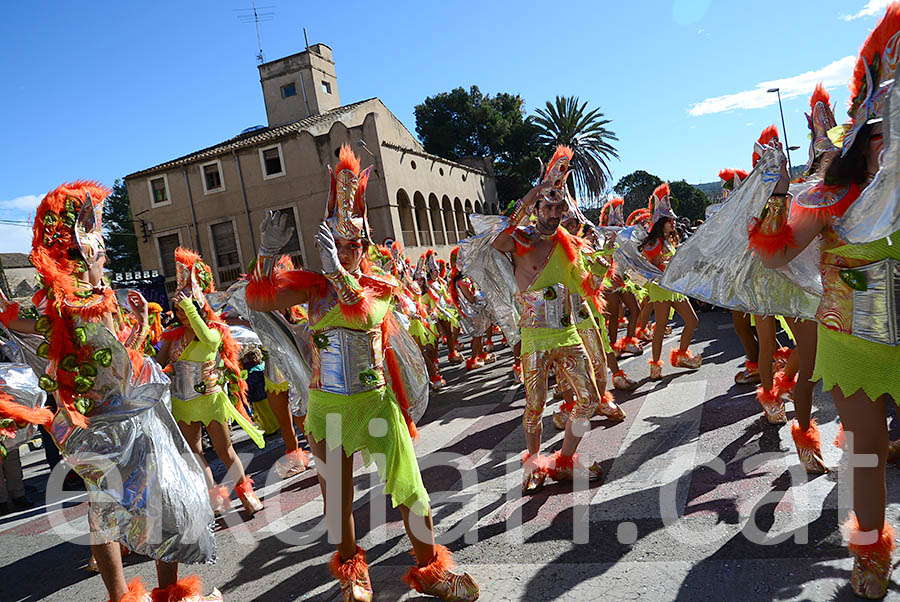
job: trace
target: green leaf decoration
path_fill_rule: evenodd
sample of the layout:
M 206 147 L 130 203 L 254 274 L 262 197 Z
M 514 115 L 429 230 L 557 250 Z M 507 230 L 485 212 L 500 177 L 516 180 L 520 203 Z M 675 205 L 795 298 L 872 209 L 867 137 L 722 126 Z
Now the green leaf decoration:
M 38 347 L 36 351 L 37 355 L 42 358 L 46 359 L 49 357 L 50 349 L 50 345 L 46 342 L 42 342 Z
M 51 328 L 51 324 L 50 319 L 46 316 L 41 316 L 37 321 L 35 325 L 35 329 L 39 334 L 45 334 L 49 333 Z
M 557 293 L 555 288 L 551 287 L 547 287 L 544 293 L 544 299 L 549 300 L 553 300 L 557 298 Z
M 205 383 L 201 382 L 202 383 L 195 384 L 193 388 L 194 388 L 195 392 L 196 392 L 201 395 L 205 394 L 207 390 L 207 387 Z
M 70 372 L 78 372 L 79 368 L 77 356 L 74 354 L 67 354 L 62 360 L 59 365 L 61 369 Z
M 95 404 L 93 400 L 86 397 L 81 396 L 75 398 L 74 403 L 76 409 L 82 414 L 86 415 L 94 409 Z
M 46 374 L 39 377 L 39 387 L 43 390 L 49 393 L 55 392 L 59 386 L 58 382 L 48 375 Z
M 92 354 L 92 358 L 103 367 L 109 367 L 112 362 L 112 353 L 111 349 L 107 348 L 99 349 Z
M 74 380 L 74 389 L 76 393 L 85 393 L 93 388 L 94 384 L 94 379 L 81 375 L 77 375 Z
M 94 378 L 98 375 L 98 371 L 95 365 L 88 362 L 84 362 L 79 368 L 79 373 L 90 378 Z
M 839 271 L 839 274 L 844 283 L 852 289 L 858 291 L 866 291 L 868 287 L 868 280 L 865 274 L 856 270 L 850 269 Z
M 77 341 L 79 345 L 85 345 L 87 341 L 87 333 L 85 327 L 76 327 L 73 332 L 74 337 L 76 341 Z
M 326 349 L 329 345 L 329 339 L 328 335 L 319 333 L 320 334 L 314 334 L 312 338 L 315 345 L 318 349 Z

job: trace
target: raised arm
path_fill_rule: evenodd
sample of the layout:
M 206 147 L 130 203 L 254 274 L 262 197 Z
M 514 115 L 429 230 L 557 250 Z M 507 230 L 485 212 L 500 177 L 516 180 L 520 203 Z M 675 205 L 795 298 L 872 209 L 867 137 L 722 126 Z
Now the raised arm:
M 514 240 L 511 236 L 520 225 L 524 225 L 531 214 L 540 193 L 552 186 L 550 181 L 536 185 L 523 198 L 516 202 L 515 210 L 510 218 L 509 226 L 496 237 L 492 243 L 493 247 L 502 252 L 514 253 L 516 249 Z
M 204 344 L 213 347 L 217 347 L 221 341 L 222 336 L 216 329 L 210 328 L 199 314 L 191 299 L 182 293 L 178 293 L 174 299 L 177 305 L 183 310 L 188 321 L 188 324 L 193 331 L 197 339 Z
M 302 285 L 304 281 L 299 277 L 289 278 L 290 273 L 282 274 L 275 274 L 276 258 L 281 248 L 291 239 L 294 229 L 287 224 L 287 214 L 269 211 L 260 226 L 261 241 L 257 256 L 251 267 L 248 287 L 246 292 L 248 305 L 252 310 L 264 312 L 283 309 L 299 304 L 308 302 L 310 298 L 310 290 Z M 301 275 L 305 271 L 297 270 Z

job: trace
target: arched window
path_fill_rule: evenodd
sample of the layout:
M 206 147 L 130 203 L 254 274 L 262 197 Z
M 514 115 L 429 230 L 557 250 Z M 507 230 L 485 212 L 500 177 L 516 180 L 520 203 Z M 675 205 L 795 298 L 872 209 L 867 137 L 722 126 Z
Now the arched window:
M 399 189 L 397 193 L 397 200 L 399 216 L 402 234 L 402 240 L 405 247 L 416 246 L 417 244 L 413 214 L 412 209 L 408 195 L 405 190 Z
M 484 214 L 483 205 L 480 201 L 475 201 L 475 213 L 478 214 Z
M 418 232 L 418 241 L 420 246 L 429 246 L 433 245 L 429 223 L 428 212 L 423 195 L 417 191 L 414 195 L 414 203 L 415 219 Z
M 470 200 L 466 199 L 464 204 L 464 208 L 466 219 L 465 224 L 466 222 L 466 228 L 468 232 L 475 232 L 471 225 L 471 221 L 470 221 L 469 217 L 473 212 L 472 204 Z
M 461 200 L 457 197 L 456 197 L 453 204 L 454 208 L 456 230 L 459 238 L 464 238 L 466 235 L 466 218 Z
M 442 199 L 442 210 L 447 236 L 447 243 L 453 245 L 457 243 L 459 239 L 456 229 L 453 210 L 450 199 L 445 195 Z
M 429 196 L 429 206 L 433 237 L 436 245 L 445 245 L 446 241 L 440 206 L 436 195 L 432 193 Z

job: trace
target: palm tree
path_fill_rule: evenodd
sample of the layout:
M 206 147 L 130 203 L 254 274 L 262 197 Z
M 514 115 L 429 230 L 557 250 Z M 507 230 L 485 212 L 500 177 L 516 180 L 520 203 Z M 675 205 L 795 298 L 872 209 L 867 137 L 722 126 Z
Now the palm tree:
M 537 141 L 551 149 L 560 144 L 568 145 L 574 152 L 571 175 L 568 182 L 569 191 L 574 200 L 576 190 L 582 192 L 584 196 L 591 198 L 600 198 L 610 183 L 611 175 L 607 161 L 611 158 L 618 158 L 617 151 L 611 142 L 618 141 L 617 135 L 606 127 L 610 122 L 599 109 L 587 110 L 587 101 L 580 103 L 579 98 L 556 96 L 554 104 L 547 100 L 545 109 L 540 108 L 536 109 L 536 115 L 528 117 L 539 129 Z

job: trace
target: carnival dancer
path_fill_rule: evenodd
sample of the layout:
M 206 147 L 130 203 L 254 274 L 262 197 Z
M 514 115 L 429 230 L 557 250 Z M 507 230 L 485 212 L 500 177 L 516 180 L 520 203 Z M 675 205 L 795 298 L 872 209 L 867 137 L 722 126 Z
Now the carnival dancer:
M 760 382 L 759 369 L 759 343 L 756 337 L 756 333 L 751 323 L 751 317 L 748 313 L 737 310 L 731 310 L 734 329 L 745 351 L 746 357 L 744 368 L 733 377 L 736 384 L 752 384 Z M 737 168 L 727 168 L 720 171 L 718 175 L 722 182 L 723 200 L 722 204 L 728 201 L 729 196 L 739 189 L 741 185 L 749 175 L 745 170 Z M 711 210 L 707 208 L 707 219 L 720 207 L 715 207 Z
M 459 251 L 459 246 L 455 246 L 452 250 L 450 256 L 451 274 L 448 286 L 452 300 L 459 313 L 462 331 L 471 337 L 472 355 L 466 362 L 466 369 L 470 370 L 495 362 L 496 358 L 493 353 L 486 350 L 484 346 L 484 340 L 490 341 L 492 332 L 492 320 L 487 302 L 484 295 L 470 278 L 459 271 L 457 264 L 457 258 Z
M 900 3 L 890 3 L 887 11 L 863 44 L 850 83 L 850 121 L 828 134 L 841 152 L 823 164 L 822 179 L 792 199 L 788 196 L 790 180 L 785 165 L 762 219 L 750 226 L 757 231 L 755 245 L 768 267 L 784 266 L 818 238 L 824 292 L 816 317 L 819 325 L 814 380 L 821 380 L 833 398 L 853 452 L 877 458 L 877 463 L 853 468 L 853 513 L 842 528 L 854 561 L 851 583 L 855 595 L 876 600 L 886 594 L 892 567 L 894 532 L 885 519 L 885 459 L 889 448 L 885 412 L 885 396 L 900 400 L 895 368 L 900 362 L 900 341 L 890 337 L 883 324 L 896 319 L 897 306 L 885 301 L 886 291 L 895 286 L 897 263 L 900 258 L 900 231 L 867 243 L 844 244 L 837 232 L 848 234 L 843 222 L 855 212 L 857 203 L 868 203 L 869 194 L 889 192 L 889 211 L 897 216 L 895 184 L 898 174 L 895 141 L 884 147 L 882 118 L 888 95 L 892 104 L 898 100 L 893 85 L 900 41 Z M 880 165 L 882 150 L 892 158 Z M 867 220 L 866 231 L 879 227 Z M 858 227 L 853 240 L 860 240 Z M 890 131 L 900 126 L 892 121 Z
M 635 294 L 639 301 L 639 310 L 636 324 L 635 335 L 640 341 L 647 342 L 652 342 L 653 339 L 654 323 L 648 323 L 653 309 L 653 303 L 649 301 L 646 285 L 639 288 Z M 646 207 L 640 207 L 629 214 L 626 220 L 626 227 L 639 226 L 645 233 L 649 233 L 652 225 L 651 217 L 653 213 Z
M 641 343 L 636 335 L 640 310 L 636 293 L 639 289 L 626 274 L 614 269 L 609 274 L 609 285 L 604 288 L 604 297 L 606 304 L 607 316 L 606 321 L 608 334 L 617 357 L 625 353 L 637 355 L 642 353 Z M 623 214 L 624 199 L 616 197 L 604 204 L 600 213 L 599 224 L 608 235 L 606 239 L 608 248 L 615 248 L 615 230 L 625 227 L 625 220 Z M 619 340 L 618 333 L 622 304 L 629 310 L 626 335 Z
M 176 292 L 172 304 L 179 325 L 163 333 L 164 341 L 157 358 L 172 374 L 172 412 L 188 444 L 204 465 L 211 505 L 217 514 L 228 508 L 229 488 L 216 485 L 212 472 L 204 458 L 201 437 L 204 426 L 218 457 L 222 461 L 234 483 L 234 489 L 250 517 L 263 508 L 262 503 L 253 491 L 253 480 L 245 474 L 243 465 L 231 443 L 230 422 L 237 422 L 260 448 L 264 447 L 263 432 L 253 425 L 246 408 L 246 384 L 241 375 L 240 346 L 232 337 L 228 326 L 207 302 L 206 295 L 215 291 L 211 270 L 196 252 L 180 247 L 175 251 L 176 273 Z
M 415 434 L 411 403 L 404 387 L 403 369 L 425 370 L 423 366 L 400 365 L 393 337 L 406 336 L 390 311 L 397 280 L 372 268 L 365 254 L 370 241 L 364 194 L 371 167 L 360 172 L 358 159 L 347 145 L 341 147 L 339 164 L 332 174 L 331 192 L 326 207 L 326 218 L 316 238 L 322 257 L 323 275 L 302 270 L 278 274 L 273 273 L 274 256 L 293 234 L 283 215 L 268 215 L 261 227 L 262 242 L 247 291 L 251 309 L 269 311 L 308 302 L 310 325 L 313 335 L 313 381 L 310 389 L 306 428 L 326 502 L 333 500 L 339 505 L 325 515 L 330 532 L 340 543 L 329 567 L 340 583 L 344 601 L 370 601 L 373 597 L 364 550 L 357 546 L 352 512 L 353 494 L 353 456 L 360 450 L 365 460 L 374 459 L 394 506 L 400 508 L 418 563 L 404 576 L 407 583 L 418 591 L 447 600 L 477 600 L 480 590 L 472 576 L 453 572 L 450 551 L 434 543 L 431 511 L 412 445 L 411 433 Z M 376 436 L 375 423 L 385 436 Z M 331 426 L 337 416 L 341 427 Z
M 578 292 L 602 308 L 603 304 L 600 288 L 594 288 L 592 275 L 584 267 L 580 251 L 573 237 L 558 225 L 566 208 L 566 182 L 573 153 L 568 147 L 559 146 L 548 165 L 540 183 L 518 202 L 507 229 L 497 235 L 492 244 L 496 249 L 513 254 L 519 303 L 521 307 L 522 367 L 526 393 L 526 407 L 523 419 L 527 450 L 523 459 L 524 467 L 523 492 L 529 493 L 541 487 L 548 476 L 556 480 L 572 480 L 576 471 L 591 479 L 599 479 L 602 473 L 597 463 L 586 469 L 577 458 L 576 450 L 582 436 L 572 428 L 584 428 L 600 402 L 598 391 L 605 389 L 605 373 L 595 374 L 577 330 L 569 292 Z M 576 403 L 567 422 L 562 448 L 549 459 L 541 456 L 542 418 L 551 367 L 575 394 Z M 536 226 L 524 226 L 533 211 L 537 216 Z
M 666 290 L 653 282 L 648 282 L 647 287 L 649 301 L 652 305 L 656 320 L 652 343 L 652 359 L 647 361 L 650 365 L 650 380 L 658 380 L 662 379 L 662 346 L 670 313 L 673 308 L 685 323 L 678 348 L 671 351 L 670 363 L 675 367 L 698 369 L 703 361 L 699 354 L 694 355 L 688 348 L 699 320 L 688 298 L 683 295 Z M 638 248 L 651 264 L 664 271 L 667 263 L 674 254 L 678 243 L 675 231 L 675 221 L 677 217 L 671 207 L 668 183 L 663 183 L 651 193 L 649 208 L 652 213 L 652 226 L 647 236 Z
M 31 327 L 45 339 L 33 357 L 41 388 L 54 396 L 58 412 L 23 412 L 23 405 L 0 399 L 0 415 L 22 422 L 40 423 L 48 430 L 70 466 L 83 478 L 88 491 L 91 546 L 111 601 L 151 601 L 139 578 L 126 583 L 122 566 L 120 545 L 156 560 L 159 585 L 153 592 L 153 599 L 197 602 L 223 599 L 217 589 L 208 597 L 201 596 L 199 579 L 194 576 L 178 580 L 178 563 L 209 563 L 215 561 L 215 543 L 210 526 L 213 519 L 200 466 L 191 456 L 168 408 L 169 382 L 157 364 L 143 354 L 149 327 L 147 303 L 136 291 L 128 295 L 130 311 L 124 313 L 102 277 L 106 257 L 101 225 L 102 202 L 110 190 L 91 182 L 80 181 L 60 186 L 44 197 L 36 212 L 31 260 L 43 285 L 38 306 L 41 316 Z M 12 326 L 17 304 L 3 306 L 4 321 Z M 15 325 L 27 333 L 30 326 L 19 319 Z M 42 369 L 41 358 L 47 360 L 45 373 Z
M 459 332 L 459 316 L 453 304 L 446 284 L 440 276 L 440 265 L 437 259 L 434 249 L 429 248 L 424 255 L 424 283 L 422 299 L 425 306 L 437 327 L 439 338 L 443 338 L 448 348 L 448 361 L 452 364 L 464 363 L 464 359 L 457 349 L 457 340 Z
M 413 276 L 414 287 L 410 289 L 416 292 L 415 297 L 418 307 L 417 316 L 411 320 L 410 333 L 420 345 L 428 367 L 430 381 L 432 390 L 438 391 L 447 385 L 446 381 L 441 374 L 438 357 L 438 345 L 441 335 L 434 312 L 429 310 L 424 300 L 427 296 L 428 285 L 425 264 L 426 260 L 425 253 L 419 257 Z
M 620 380 L 625 372 L 619 370 L 606 330 L 603 315 L 592 303 L 576 291 L 570 294 L 572 308 L 576 315 L 576 328 L 592 366 L 595 377 L 595 383 L 606 382 L 607 361 L 611 360 L 615 364 L 612 369 Z M 588 241 L 580 236 L 584 226 L 580 212 L 571 205 L 561 220 L 561 225 L 572 235 L 580 249 L 585 269 L 593 274 L 592 286 L 603 289 L 597 282 L 605 280 L 605 275 L 613 269 L 612 263 L 601 256 L 589 246 Z M 559 411 L 553 413 L 553 422 L 556 429 L 563 430 L 576 402 L 575 392 L 569 386 L 565 378 L 556 376 L 564 401 Z M 601 400 L 594 412 L 618 422 L 626 418 L 625 412 L 615 402 L 610 391 L 598 389 L 596 395 Z M 628 382 L 632 389 L 637 387 L 637 383 Z

